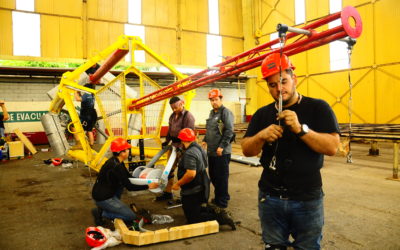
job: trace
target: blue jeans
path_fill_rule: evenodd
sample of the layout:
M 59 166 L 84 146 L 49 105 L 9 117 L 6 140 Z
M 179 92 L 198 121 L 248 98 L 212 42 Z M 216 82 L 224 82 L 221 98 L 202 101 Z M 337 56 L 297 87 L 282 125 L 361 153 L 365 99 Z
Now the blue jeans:
M 5 137 L 5 129 L 4 128 L 0 128 L 0 137 Z
M 323 193 L 321 191 L 321 197 L 317 199 L 309 201 L 297 201 L 281 199 L 277 197 L 272 197 L 261 191 L 259 191 L 259 214 L 262 230 L 262 237 L 265 244 L 287 246 L 291 246 L 297 249 L 304 249 L 308 250 L 315 249 L 321 249 L 320 244 L 322 237 L 322 230 L 324 222 L 323 197 Z M 292 235 L 294 242 L 289 241 L 289 235 Z
M 103 211 L 102 216 L 111 219 L 119 218 L 123 220 L 126 224 L 131 225 L 133 222 L 137 217 L 135 213 L 125 204 L 120 200 L 122 190 L 117 192 L 115 196 L 109 199 L 102 201 L 95 201 L 96 205 L 102 209 L 103 209 Z

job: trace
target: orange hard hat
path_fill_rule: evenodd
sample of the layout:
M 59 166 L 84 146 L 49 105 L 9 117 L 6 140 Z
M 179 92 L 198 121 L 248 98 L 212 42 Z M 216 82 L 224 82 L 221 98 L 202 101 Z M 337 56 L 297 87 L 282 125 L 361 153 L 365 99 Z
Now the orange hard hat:
M 222 92 L 218 89 L 213 89 L 209 91 L 208 96 L 209 99 L 217 97 L 223 97 Z
M 86 230 L 86 241 L 89 246 L 94 247 L 98 247 L 104 244 L 107 240 L 106 236 L 103 234 L 101 230 L 100 230 L 96 227 L 88 227 Z
M 193 130 L 189 128 L 185 128 L 183 129 L 179 132 L 178 138 L 182 141 L 189 142 L 190 142 L 194 141 L 196 138 L 195 134 Z
M 115 139 L 111 142 L 111 146 L 110 148 L 112 152 L 119 152 L 128 149 L 132 147 L 126 140 L 120 137 L 119 137 Z
M 283 71 L 290 68 L 294 71 L 295 68 L 286 55 L 284 54 L 277 53 L 273 53 L 266 56 L 263 61 L 261 67 L 262 74 L 264 79 L 270 76 L 280 72 L 281 70 Z

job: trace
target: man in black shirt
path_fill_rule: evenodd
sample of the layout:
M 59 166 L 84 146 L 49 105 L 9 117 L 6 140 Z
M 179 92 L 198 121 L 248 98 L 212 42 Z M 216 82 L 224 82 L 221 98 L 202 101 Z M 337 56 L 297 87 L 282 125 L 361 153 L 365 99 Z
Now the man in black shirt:
M 131 225 L 136 218 L 135 213 L 125 204 L 120 200 L 122 193 L 124 187 L 130 191 L 135 191 L 147 189 L 147 186 L 139 186 L 130 183 L 129 178 L 131 177 L 127 169 L 124 164 L 124 160 L 128 159 L 130 145 L 124 138 L 117 138 L 112 141 L 110 148 L 114 156 L 105 162 L 100 171 L 92 190 L 92 196 L 98 208 L 92 210 L 96 225 L 103 225 L 102 216 L 110 219 L 121 218 L 127 225 Z M 148 188 L 155 188 L 159 185 L 156 183 L 151 183 Z
M 335 115 L 329 105 L 323 100 L 302 96 L 296 91 L 297 80 L 293 72 L 294 68 L 285 54 L 273 53 L 265 58 L 261 66 L 263 77 L 267 82 L 270 94 L 277 101 L 258 109 L 253 116 L 241 145 L 244 156 L 255 156 L 262 152 L 260 161 L 264 169 L 259 182 L 259 213 L 263 234 L 265 249 L 285 249 L 289 246 L 299 249 L 320 249 L 320 244 L 324 219 L 323 212 L 323 196 L 320 170 L 323 164 L 324 155 L 334 155 L 339 145 L 339 130 Z M 289 242 L 289 234 L 295 241 Z M 280 107 L 281 102 L 283 110 L 279 113 Z

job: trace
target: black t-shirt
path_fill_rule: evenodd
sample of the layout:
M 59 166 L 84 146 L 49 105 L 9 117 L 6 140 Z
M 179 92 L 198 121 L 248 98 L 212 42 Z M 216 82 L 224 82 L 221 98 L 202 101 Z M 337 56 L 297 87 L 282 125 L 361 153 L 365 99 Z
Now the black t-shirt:
M 3 114 L 0 114 L 0 128 L 6 128 L 4 126 L 4 122 L 3 121 L 4 117 Z
M 128 178 L 132 177 L 131 176 L 128 171 L 124 164 L 118 161 L 117 157 L 113 157 L 105 162 L 100 171 L 97 178 L 92 190 L 92 196 L 94 200 L 98 201 L 102 201 L 111 198 L 116 195 L 116 193 L 124 187 L 130 191 L 134 191 L 147 189 L 146 185 L 141 186 L 137 185 L 131 184 Z
M 265 143 L 262 149 L 262 153 L 260 161 L 264 169 L 259 182 L 259 189 L 267 193 L 277 188 L 289 189 L 289 193 L 303 193 L 322 188 L 322 181 L 320 171 L 323 165 L 324 155 L 316 152 L 311 149 L 297 136 L 287 128 L 284 128 L 283 137 L 278 140 L 278 146 L 276 152 L 276 171 L 270 169 L 269 165 L 274 153 L 277 141 L 271 144 Z M 325 101 L 303 96 L 300 102 L 286 108 L 295 112 L 301 124 L 307 124 L 309 128 L 316 132 L 327 133 L 339 133 L 339 127 L 335 115 L 330 107 Z M 244 137 L 250 137 L 272 124 L 279 124 L 276 119 L 278 110 L 275 107 L 275 102 L 261 108 L 254 114 Z
M 206 166 L 204 161 L 205 157 L 203 154 L 206 154 L 197 143 L 193 142 L 184 153 L 180 162 L 178 166 L 178 179 L 182 178 L 186 172 L 186 170 L 196 170 L 196 175 L 194 179 L 190 182 L 186 184 L 181 186 L 182 190 L 188 190 L 202 185 L 202 180 L 201 175 L 204 170 Z

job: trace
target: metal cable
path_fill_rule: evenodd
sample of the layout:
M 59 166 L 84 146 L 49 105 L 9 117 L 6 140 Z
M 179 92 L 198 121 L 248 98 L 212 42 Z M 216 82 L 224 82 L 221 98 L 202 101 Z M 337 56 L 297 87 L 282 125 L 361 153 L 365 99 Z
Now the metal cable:
M 347 155 L 347 163 L 351 163 L 353 162 L 352 159 L 351 144 L 352 128 L 352 90 L 351 73 L 350 75 L 351 67 L 351 62 L 352 48 L 354 47 L 349 44 L 348 49 L 348 64 L 349 68 L 348 72 L 349 92 L 348 108 L 349 120 L 349 151 Z
M 282 86 L 283 79 L 282 74 L 282 63 L 283 49 L 285 41 L 285 33 L 282 33 L 280 39 L 280 56 L 279 75 L 280 73 L 279 79 L 279 83 L 278 87 L 279 93 L 278 108 L 278 114 L 279 116 L 282 112 L 283 107 Z M 276 156 L 278 148 L 279 141 L 279 137 L 276 142 L 273 156 L 270 163 L 269 168 L 274 171 L 276 171 Z M 278 126 L 281 126 L 281 122 L 282 121 L 278 120 Z

